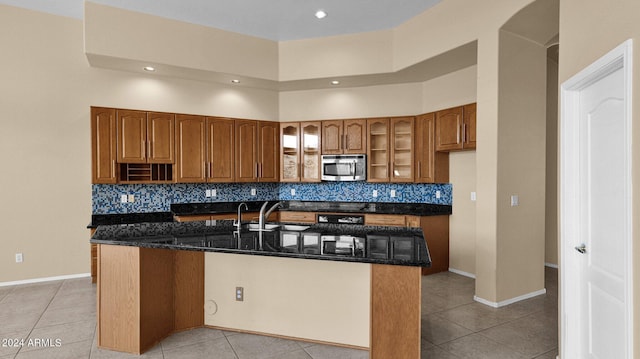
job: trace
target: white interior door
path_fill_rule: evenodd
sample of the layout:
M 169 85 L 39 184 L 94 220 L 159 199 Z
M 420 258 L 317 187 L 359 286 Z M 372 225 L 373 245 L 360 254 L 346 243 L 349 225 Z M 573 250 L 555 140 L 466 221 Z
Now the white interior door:
M 632 302 L 631 259 L 631 152 L 630 131 L 631 127 L 630 94 L 630 42 L 618 48 L 563 85 L 562 141 L 561 216 L 562 293 L 561 297 L 562 343 L 562 357 L 598 359 L 613 358 L 631 358 Z

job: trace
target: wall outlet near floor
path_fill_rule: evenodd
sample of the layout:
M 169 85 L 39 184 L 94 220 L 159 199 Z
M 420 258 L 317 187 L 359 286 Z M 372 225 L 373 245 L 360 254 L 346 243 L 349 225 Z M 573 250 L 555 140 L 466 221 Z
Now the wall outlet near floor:
M 511 206 L 518 206 L 519 204 L 519 199 L 518 195 L 511 195 Z
M 128 196 L 126 194 L 122 194 L 124 195 L 121 195 L 120 200 L 121 203 L 127 203 L 128 201 Z
M 256 196 L 257 192 L 255 188 L 251 188 L 250 192 L 251 196 Z
M 236 287 L 235 290 L 235 295 L 236 301 L 243 301 L 244 297 L 244 288 L 242 287 Z
M 135 196 L 133 194 L 129 194 L 128 197 L 128 202 L 130 203 L 134 203 L 135 201 Z
M 390 197 L 395 198 L 396 196 L 396 190 L 391 190 L 390 193 Z
M 436 198 L 436 199 L 440 199 L 441 197 L 441 191 L 437 190 L 435 194 Z
M 23 254 L 21 253 L 16 253 L 15 255 L 15 259 L 16 263 L 22 263 L 23 261 Z

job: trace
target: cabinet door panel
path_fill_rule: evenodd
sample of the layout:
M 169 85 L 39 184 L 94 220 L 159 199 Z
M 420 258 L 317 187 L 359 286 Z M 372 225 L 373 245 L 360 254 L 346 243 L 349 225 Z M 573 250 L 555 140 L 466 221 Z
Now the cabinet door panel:
M 235 120 L 235 144 L 236 182 L 257 182 L 257 171 L 258 147 L 257 122 L 252 120 Z
M 235 131 L 234 126 L 234 122 L 232 119 L 220 118 L 207 118 L 207 125 L 208 154 L 207 159 L 208 182 L 233 182 L 235 176 L 234 159 L 234 144 L 235 140 L 234 135 Z
M 91 107 L 91 114 L 92 146 L 92 183 L 96 184 L 100 183 L 112 184 L 117 182 L 116 165 L 116 134 L 117 130 L 116 121 L 116 113 L 115 109 L 105 108 L 95 108 Z
M 416 118 L 415 133 L 415 141 L 414 145 L 415 151 L 415 182 L 420 183 L 447 183 L 449 180 L 449 152 L 436 152 L 435 145 L 435 113 L 421 115 Z
M 462 135 L 463 111 L 463 107 L 457 107 L 455 108 L 449 109 L 437 112 L 436 117 L 436 151 L 458 150 L 463 148 Z
M 392 118 L 390 124 L 391 128 L 392 142 L 390 145 L 391 155 L 391 171 L 390 182 L 413 182 L 414 178 L 413 171 L 413 165 L 414 161 L 413 152 L 413 142 L 414 136 L 413 132 L 414 124 L 414 117 L 405 117 L 401 118 Z
M 367 121 L 368 144 L 367 169 L 368 169 L 367 178 L 368 182 L 389 182 L 389 119 L 384 119 L 371 119 Z
M 206 158 L 206 133 L 205 118 L 200 116 L 176 115 L 176 178 L 177 182 L 206 182 L 205 164 Z
M 367 148 L 366 143 L 367 143 L 366 128 L 366 119 L 356 119 L 352 120 L 344 120 L 344 134 L 345 138 L 344 149 L 344 153 L 355 154 L 364 154 L 367 152 Z
M 463 109 L 464 121 L 464 133 L 465 137 L 464 146 L 465 149 L 476 149 L 476 103 L 472 103 L 474 104 L 465 105 Z
M 322 121 L 322 154 L 342 154 L 343 152 L 342 146 L 343 130 L 343 120 L 332 120 L 330 121 Z
M 300 133 L 300 123 L 296 122 L 292 123 L 281 123 L 280 129 L 281 145 L 280 173 L 281 173 L 280 182 L 296 182 L 300 181 L 300 142 L 301 138 Z
M 117 110 L 117 144 L 118 142 L 117 158 L 119 163 L 146 163 L 146 154 L 147 150 L 146 135 L 147 122 L 146 112 L 141 111 Z
M 258 180 L 262 182 L 278 182 L 279 176 L 279 123 L 258 121 L 259 139 L 259 176 Z
M 147 126 L 148 152 L 148 163 L 174 163 L 175 144 L 174 146 L 175 134 L 174 132 L 175 126 L 174 120 L 176 115 L 166 113 L 148 113 L 147 118 Z
M 301 159 L 302 165 L 301 182 L 320 182 L 320 162 L 321 150 L 320 146 L 321 142 L 321 122 L 304 122 L 300 124 L 301 134 L 301 144 L 302 157 Z

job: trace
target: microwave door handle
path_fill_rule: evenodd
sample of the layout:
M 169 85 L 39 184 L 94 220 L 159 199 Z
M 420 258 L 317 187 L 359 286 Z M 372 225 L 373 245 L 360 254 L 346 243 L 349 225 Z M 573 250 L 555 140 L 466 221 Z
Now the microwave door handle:
M 352 168 L 353 180 L 356 180 L 356 161 L 354 160 L 352 164 Z

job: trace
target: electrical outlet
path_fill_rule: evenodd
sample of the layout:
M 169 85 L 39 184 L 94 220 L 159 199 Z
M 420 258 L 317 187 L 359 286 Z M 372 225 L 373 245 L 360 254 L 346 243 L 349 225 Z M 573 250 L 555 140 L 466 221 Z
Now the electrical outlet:
M 250 194 L 252 195 L 250 196 L 256 196 L 257 192 L 255 188 L 251 188 Z
M 441 191 L 437 190 L 435 194 L 436 195 L 436 199 L 440 199 L 441 197 Z
M 131 203 L 135 202 L 135 196 L 133 194 L 129 194 L 128 197 L 128 202 Z
M 519 204 L 519 199 L 518 195 L 511 195 L 511 206 L 518 206 Z
M 291 196 L 295 196 L 296 192 L 297 191 L 293 188 L 290 190 Z
M 15 258 L 16 263 L 22 263 L 23 261 L 23 254 L 21 253 L 16 253 Z
M 211 195 L 212 197 L 216 197 L 217 195 L 217 190 L 215 189 L 211 189 Z
M 205 195 L 207 198 L 211 197 L 211 191 L 210 189 L 206 189 L 205 191 Z
M 243 301 L 244 297 L 244 288 L 242 287 L 236 287 L 235 291 L 235 295 L 236 301 Z
M 470 200 L 472 201 L 476 201 L 477 197 L 475 190 L 474 192 L 471 192 L 470 196 Z
M 390 197 L 395 198 L 396 196 L 396 190 L 391 190 L 390 193 Z
M 126 194 L 122 194 L 124 195 L 121 195 L 120 200 L 121 203 L 126 203 L 128 202 L 128 198 Z
M 377 190 L 373 190 L 372 195 L 374 198 L 378 196 L 378 192 Z

